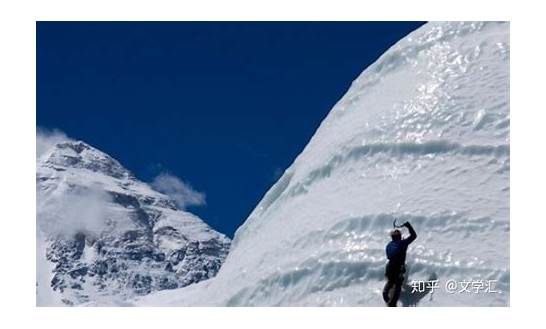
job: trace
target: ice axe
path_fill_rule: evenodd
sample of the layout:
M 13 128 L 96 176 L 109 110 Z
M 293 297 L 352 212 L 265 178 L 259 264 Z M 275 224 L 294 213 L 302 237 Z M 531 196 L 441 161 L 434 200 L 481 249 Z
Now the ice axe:
M 394 219 L 393 224 L 393 228 L 401 228 L 405 225 L 401 224 L 403 225 L 397 225 L 396 223 L 397 219 Z

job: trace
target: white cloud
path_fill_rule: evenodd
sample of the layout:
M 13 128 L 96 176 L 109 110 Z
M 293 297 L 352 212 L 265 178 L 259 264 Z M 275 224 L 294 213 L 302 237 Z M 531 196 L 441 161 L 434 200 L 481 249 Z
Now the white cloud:
M 58 143 L 72 140 L 68 136 L 59 130 L 55 129 L 53 130 L 37 127 L 36 134 L 36 159 L 38 160 L 44 154 L 52 147 Z
M 182 209 L 185 209 L 189 206 L 197 206 L 206 204 L 205 194 L 194 190 L 191 185 L 185 182 L 173 175 L 166 173 L 162 173 L 156 177 L 151 184 L 154 189 L 167 195 Z
M 41 231 L 49 235 L 62 235 L 71 236 L 80 232 L 97 236 L 107 227 L 108 207 L 112 200 L 110 196 L 98 185 L 91 186 L 74 190 L 70 193 L 42 193 L 38 190 L 37 197 L 37 222 Z

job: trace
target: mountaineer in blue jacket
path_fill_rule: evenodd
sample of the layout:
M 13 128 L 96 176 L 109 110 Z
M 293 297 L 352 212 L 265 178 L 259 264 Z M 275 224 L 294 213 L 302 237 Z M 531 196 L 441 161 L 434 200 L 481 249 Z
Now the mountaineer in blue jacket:
M 409 222 L 406 222 L 402 225 L 409 229 L 410 235 L 408 238 L 403 239 L 400 230 L 394 229 L 391 233 L 391 237 L 392 241 L 389 242 L 386 247 L 386 254 L 389 261 L 387 262 L 386 271 L 387 282 L 385 285 L 383 292 L 383 298 L 389 307 L 395 307 L 400 296 L 402 285 L 404 280 L 406 252 L 409 245 L 412 242 L 417 238 L 417 234 Z

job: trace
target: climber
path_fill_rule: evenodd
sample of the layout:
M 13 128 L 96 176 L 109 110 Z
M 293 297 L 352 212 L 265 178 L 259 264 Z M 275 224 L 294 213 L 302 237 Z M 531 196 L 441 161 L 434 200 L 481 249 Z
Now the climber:
M 400 296 L 402 285 L 404 280 L 406 251 L 407 251 L 408 245 L 416 239 L 417 235 L 415 231 L 409 222 L 406 222 L 402 225 L 408 228 L 410 235 L 408 238 L 402 239 L 401 230 L 395 229 L 391 232 L 391 237 L 392 241 L 389 242 L 386 247 L 386 252 L 388 261 L 385 274 L 387 278 L 387 282 L 385 285 L 383 292 L 383 298 L 389 307 L 395 307 Z

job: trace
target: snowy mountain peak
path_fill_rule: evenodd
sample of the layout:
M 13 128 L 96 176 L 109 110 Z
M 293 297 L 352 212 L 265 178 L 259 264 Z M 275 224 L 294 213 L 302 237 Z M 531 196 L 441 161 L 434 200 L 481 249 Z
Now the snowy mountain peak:
M 117 161 L 108 155 L 89 145 L 81 141 L 66 141 L 55 144 L 53 148 L 47 153 L 46 157 L 42 162 L 44 166 L 49 166 L 54 169 L 61 170 L 67 168 L 77 168 L 90 170 L 95 172 L 99 172 L 115 178 L 133 178 L 132 174 L 127 170 Z
M 230 241 L 227 237 L 213 230 L 195 215 L 179 209 L 170 197 L 154 190 L 147 184 L 138 180 L 117 161 L 105 153 L 81 141 L 64 140 L 50 145 L 37 159 L 37 197 L 38 251 L 38 305 L 76 304 L 87 303 L 103 305 L 159 290 L 181 287 L 213 277 L 219 269 L 229 249 Z

